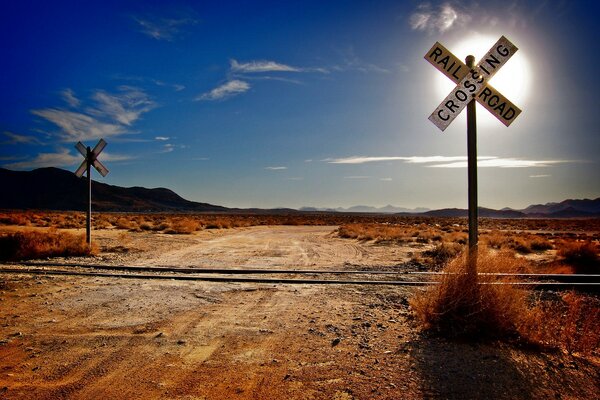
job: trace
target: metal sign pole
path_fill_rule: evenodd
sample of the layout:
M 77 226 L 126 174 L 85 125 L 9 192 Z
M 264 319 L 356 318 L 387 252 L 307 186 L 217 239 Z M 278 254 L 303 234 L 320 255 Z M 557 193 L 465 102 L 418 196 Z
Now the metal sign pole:
M 469 235 L 468 239 L 469 255 L 469 273 L 476 274 L 477 270 L 478 234 L 478 204 L 477 171 L 477 145 L 476 102 L 473 98 L 467 105 L 467 141 L 468 163 L 468 201 Z M 470 55 L 466 57 L 466 64 L 469 69 L 473 69 L 475 65 L 475 60 L 474 56 Z
M 87 149 L 87 153 L 86 160 L 88 161 L 86 171 L 87 171 L 88 195 L 88 202 L 86 224 L 86 241 L 88 245 L 91 245 L 91 218 L 92 198 L 92 194 L 91 187 L 92 181 L 91 177 L 92 151 L 88 145 Z

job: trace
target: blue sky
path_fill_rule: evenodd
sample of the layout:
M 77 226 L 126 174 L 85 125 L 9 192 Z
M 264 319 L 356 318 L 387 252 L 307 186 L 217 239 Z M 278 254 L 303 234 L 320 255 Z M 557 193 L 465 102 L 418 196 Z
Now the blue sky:
M 99 159 L 111 170 L 106 179 L 95 173 L 94 179 L 121 186 L 169 187 L 187 199 L 234 207 L 275 207 L 381 205 L 466 208 L 466 118 L 461 114 L 443 134 L 427 118 L 454 85 L 423 58 L 437 40 L 462 59 L 470 52 L 478 59 L 503 34 L 520 49 L 490 83 L 524 111 L 508 129 L 478 105 L 479 196 L 481 206 L 519 208 L 534 203 L 600 196 L 600 128 L 596 120 L 600 77 L 594 69 L 599 64 L 597 19 L 600 3 L 591 1 L 363 1 L 233 2 L 175 1 L 20 1 L 3 3 L 0 18 L 2 61 L 0 108 L 0 166 L 20 171 L 51 165 L 75 171 L 82 159 L 74 147 L 78 140 L 92 146 L 102 137 L 109 143 Z

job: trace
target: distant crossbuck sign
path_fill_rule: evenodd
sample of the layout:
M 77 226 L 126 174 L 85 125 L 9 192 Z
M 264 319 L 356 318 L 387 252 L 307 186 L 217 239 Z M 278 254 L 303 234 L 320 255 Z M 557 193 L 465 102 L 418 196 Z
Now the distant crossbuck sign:
M 109 173 L 108 169 L 98 160 L 97 161 L 97 156 L 100 154 L 107 144 L 102 138 L 96 145 L 93 150 L 91 150 L 80 142 L 77 143 L 75 147 L 84 157 L 85 159 L 76 171 L 75 174 L 77 177 L 81 177 L 88 168 L 88 164 L 93 167 L 104 177 Z
M 473 98 L 474 98 L 504 124 L 508 127 L 522 111 L 499 92 L 487 83 L 495 74 L 514 54 L 519 49 L 503 35 L 471 71 L 464 63 L 437 41 L 425 56 L 426 60 L 457 84 L 453 90 L 442 102 L 428 118 L 443 132 Z

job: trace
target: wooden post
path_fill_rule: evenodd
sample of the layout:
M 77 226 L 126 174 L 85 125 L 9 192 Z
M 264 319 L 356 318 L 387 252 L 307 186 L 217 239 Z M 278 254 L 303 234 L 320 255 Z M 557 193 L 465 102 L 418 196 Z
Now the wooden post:
M 92 150 L 88 145 L 87 150 L 87 154 L 86 158 L 87 162 L 86 173 L 87 171 L 88 191 L 88 202 L 86 224 L 86 241 L 89 247 L 91 245 L 91 219 L 92 197 L 91 186 L 92 182 L 91 175 L 91 165 L 93 161 L 92 158 Z
M 478 232 L 478 199 L 477 176 L 477 145 L 476 102 L 473 98 L 467 105 L 467 140 L 468 162 L 468 201 L 469 235 L 468 239 L 469 263 L 469 273 L 477 274 Z M 475 65 L 475 60 L 474 56 L 470 55 L 466 57 L 467 68 L 472 69 Z

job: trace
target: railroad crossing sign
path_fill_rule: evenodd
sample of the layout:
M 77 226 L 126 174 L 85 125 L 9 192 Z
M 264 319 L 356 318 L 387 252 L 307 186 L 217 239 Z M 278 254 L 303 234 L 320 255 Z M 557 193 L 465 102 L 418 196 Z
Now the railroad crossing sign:
M 503 35 L 492 47 L 474 68 L 470 69 L 464 63 L 437 41 L 425 56 L 426 60 L 457 84 L 453 90 L 442 102 L 428 118 L 443 132 L 473 98 L 474 98 L 504 124 L 508 127 L 521 112 L 521 110 L 495 89 L 487 83 L 495 74 L 514 54 L 519 49 Z
M 472 277 L 476 280 L 478 236 L 477 164 L 476 133 L 476 113 L 475 100 L 481 104 L 505 125 L 509 126 L 522 111 L 488 83 L 495 74 L 514 54 L 519 49 L 506 38 L 502 36 L 476 65 L 474 57 L 470 54 L 466 59 L 466 65 L 437 41 L 425 56 L 426 60 L 457 84 L 457 85 L 428 118 L 443 132 L 465 107 L 467 108 L 467 142 L 468 164 L 469 267 L 469 271 Z
M 89 147 L 84 146 L 81 142 L 78 142 L 75 147 L 83 156 L 85 159 L 76 171 L 75 174 L 77 177 L 81 177 L 86 170 L 89 172 L 88 168 L 91 164 L 104 178 L 109 172 L 108 169 L 96 158 L 102 151 L 106 147 L 107 143 L 102 139 L 101 138 L 92 151 Z
M 92 151 L 89 146 L 87 147 L 80 142 L 75 145 L 75 148 L 84 156 L 84 160 L 75 173 L 78 178 L 82 177 L 84 172 L 87 172 L 88 194 L 88 199 L 86 233 L 86 240 L 89 246 L 91 243 L 91 206 L 92 202 L 91 191 L 91 169 L 92 165 L 104 178 L 109 173 L 108 169 L 97 159 L 98 156 L 106 146 L 108 144 L 101 138 Z

